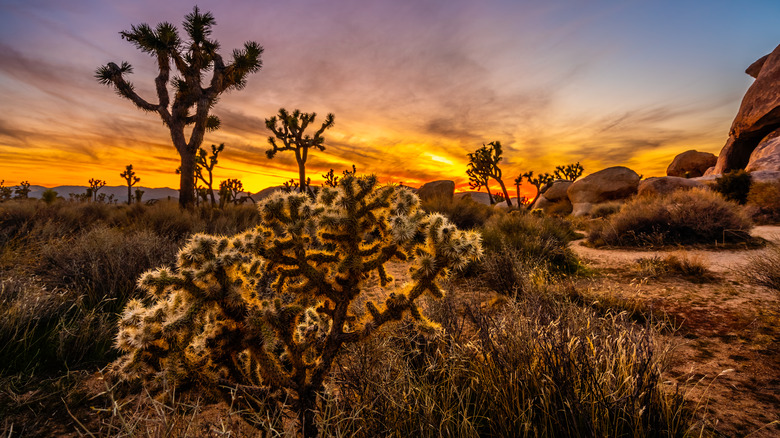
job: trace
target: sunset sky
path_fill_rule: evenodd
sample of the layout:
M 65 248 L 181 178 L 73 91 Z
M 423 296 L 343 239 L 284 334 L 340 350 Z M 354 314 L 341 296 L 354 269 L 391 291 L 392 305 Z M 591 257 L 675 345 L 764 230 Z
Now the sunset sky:
M 662 175 L 674 155 L 689 149 L 719 153 L 742 96 L 752 81 L 744 69 L 780 44 L 780 1 L 689 0 L 541 0 L 529 1 L 393 0 L 300 1 L 226 0 L 198 2 L 199 7 L 216 15 L 214 34 L 225 56 L 249 39 L 264 46 L 263 69 L 249 77 L 247 88 L 224 95 L 212 112 L 222 119 L 221 130 L 207 134 L 204 145 L 227 144 L 216 171 L 217 179 L 238 178 L 253 192 L 297 176 L 293 155 L 285 152 L 267 160 L 268 134 L 263 121 L 282 107 L 335 114 L 335 127 L 326 132 L 325 152 L 313 152 L 306 170 L 315 182 L 331 167 L 339 172 L 356 164 L 360 172 L 375 172 L 383 180 L 414 185 L 436 179 L 452 179 L 465 186 L 466 154 L 487 142 L 500 140 L 506 149 L 503 167 L 507 181 L 526 171 L 552 171 L 554 165 L 580 161 L 589 173 L 612 165 L 625 165 L 648 177 Z M 124 184 L 118 173 L 132 163 L 145 187 L 178 187 L 178 158 L 159 116 L 142 112 L 94 79 L 94 69 L 108 62 L 130 61 L 135 71 L 129 78 L 141 95 L 153 101 L 154 60 L 118 36 L 134 24 L 168 21 L 178 25 L 195 4 L 190 1 L 0 0 L 0 178 L 9 186 L 25 180 L 38 185 L 86 185 L 89 178 L 105 179 L 111 186 Z

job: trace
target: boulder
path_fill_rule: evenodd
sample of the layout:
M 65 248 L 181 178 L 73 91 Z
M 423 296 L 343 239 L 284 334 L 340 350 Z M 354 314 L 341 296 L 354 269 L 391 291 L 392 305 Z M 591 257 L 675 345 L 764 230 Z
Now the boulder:
M 780 171 L 780 130 L 775 130 L 761 141 L 754 150 L 751 155 L 745 170 L 749 172 L 762 171 Z
M 452 200 L 455 188 L 455 185 L 454 181 L 448 180 L 440 180 L 438 181 L 428 182 L 417 190 L 417 194 L 422 201 L 437 198 Z
M 667 175 L 673 177 L 681 177 L 686 178 L 702 176 L 709 168 L 716 165 L 717 158 L 714 154 L 706 152 L 701 152 L 694 150 L 688 150 L 676 156 L 667 168 Z
M 689 189 L 697 187 L 703 187 L 704 183 L 691 179 L 669 176 L 664 177 L 653 177 L 640 181 L 638 188 L 638 196 L 653 195 L 661 195 L 670 193 L 682 189 Z
M 571 185 L 573 181 L 565 180 L 556 180 L 549 185 L 541 194 L 549 201 L 554 203 L 563 199 L 568 199 L 567 190 Z
M 453 199 L 458 200 L 462 198 L 470 198 L 472 201 L 486 205 L 490 205 L 490 201 L 488 193 L 483 192 L 479 192 L 471 191 L 469 192 L 464 192 L 458 193 L 453 195 Z
M 567 195 L 572 204 L 585 203 L 595 203 L 625 198 L 630 196 L 636 194 L 640 178 L 638 174 L 632 170 L 622 166 L 617 166 L 601 170 L 572 183 L 567 190 Z
M 753 63 L 746 71 L 750 75 L 756 77 L 755 81 L 746 92 L 738 112 L 729 131 L 729 138 L 720 153 L 713 174 L 722 174 L 734 169 L 743 169 L 748 165 L 751 155 L 761 141 L 768 135 L 780 127 L 780 69 L 780 45 L 774 51 L 765 57 Z

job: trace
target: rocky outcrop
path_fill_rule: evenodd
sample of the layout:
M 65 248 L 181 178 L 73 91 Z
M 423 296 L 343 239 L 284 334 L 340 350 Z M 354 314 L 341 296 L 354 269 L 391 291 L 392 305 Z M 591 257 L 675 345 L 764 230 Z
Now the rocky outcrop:
M 476 192 L 473 191 L 469 192 L 461 192 L 454 195 L 453 198 L 457 200 L 464 198 L 468 198 L 475 202 L 486 205 L 491 205 L 490 202 L 489 195 L 484 192 Z
M 753 63 L 745 72 L 757 79 L 746 92 L 738 112 L 732 124 L 727 141 L 720 153 L 713 174 L 722 174 L 734 169 L 743 169 L 748 165 L 751 155 L 762 140 L 780 127 L 780 90 L 778 86 L 780 82 L 780 45 L 774 51 L 765 57 Z
M 695 180 L 672 176 L 665 177 L 653 177 L 640 181 L 638 188 L 638 196 L 657 195 L 662 195 L 683 189 L 689 189 L 697 187 L 704 187 L 703 183 Z
M 636 194 L 640 178 L 638 174 L 632 170 L 621 166 L 615 166 L 596 172 L 571 184 L 567 191 L 567 195 L 573 206 L 573 215 L 579 216 L 588 215 L 594 204 L 614 200 L 623 199 Z
M 540 209 L 547 213 L 553 208 L 562 211 L 571 210 L 571 203 L 568 198 L 567 190 L 572 185 L 572 181 L 564 180 L 557 180 L 548 185 L 547 187 L 538 198 L 531 209 Z
M 751 155 L 745 170 L 749 172 L 762 171 L 780 171 L 780 130 L 776 130 L 763 139 L 755 148 Z
M 439 198 L 452 201 L 455 188 L 455 184 L 454 181 L 448 180 L 440 180 L 438 181 L 428 182 L 417 190 L 417 194 L 420 199 L 424 201 L 430 199 Z
M 688 150 L 676 156 L 667 168 L 667 176 L 689 178 L 702 176 L 707 170 L 707 169 L 716 165 L 717 158 L 714 154 L 706 152 L 701 152 L 694 150 Z

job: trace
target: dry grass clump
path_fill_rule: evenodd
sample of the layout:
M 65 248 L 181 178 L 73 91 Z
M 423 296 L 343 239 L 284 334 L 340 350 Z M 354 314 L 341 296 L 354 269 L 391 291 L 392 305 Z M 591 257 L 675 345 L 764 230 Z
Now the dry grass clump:
M 540 215 L 530 214 L 523 211 L 514 211 L 507 214 L 497 215 L 488 220 L 482 229 L 483 245 L 485 256 L 479 267 L 486 282 L 495 291 L 510 295 L 524 290 L 543 279 L 576 273 L 580 268 L 579 260 L 568 246 L 569 242 L 578 237 L 570 223 L 562 219 Z
M 700 257 L 697 257 L 682 253 L 667 255 L 663 257 L 656 255 L 651 257 L 638 259 L 636 263 L 637 267 L 637 273 L 640 277 L 647 278 L 660 278 L 677 277 L 682 278 L 695 283 L 702 283 L 714 280 L 714 275 L 706 266 Z
M 467 305 L 461 317 L 449 317 L 455 321 L 444 334 L 435 337 L 425 336 L 410 325 L 399 328 L 391 334 L 354 347 L 344 356 L 333 382 L 340 390 L 332 400 L 350 421 L 321 425 L 325 435 L 389 436 L 686 436 L 692 423 L 681 396 L 663 385 L 661 377 L 666 351 L 654 342 L 651 328 L 638 328 L 627 323 L 623 314 L 598 317 L 592 312 L 571 304 L 532 295 L 497 310 Z
M 780 246 L 774 245 L 768 248 L 768 252 L 759 256 L 752 256 L 743 269 L 743 274 L 751 283 L 766 287 L 780 293 Z
M 729 242 L 743 242 L 750 239 L 749 231 L 752 225 L 738 205 L 725 200 L 720 194 L 704 189 L 682 190 L 667 195 L 655 197 L 638 197 L 625 204 L 621 210 L 603 222 L 594 226 L 588 238 L 589 243 L 598 246 L 659 246 L 689 244 L 709 244 Z
M 504 212 L 493 207 L 473 201 L 470 197 L 465 197 L 457 199 L 450 199 L 442 197 L 433 197 L 421 202 L 421 208 L 428 213 L 440 213 L 444 215 L 460 229 L 472 229 L 484 225 L 488 219 L 497 214 Z

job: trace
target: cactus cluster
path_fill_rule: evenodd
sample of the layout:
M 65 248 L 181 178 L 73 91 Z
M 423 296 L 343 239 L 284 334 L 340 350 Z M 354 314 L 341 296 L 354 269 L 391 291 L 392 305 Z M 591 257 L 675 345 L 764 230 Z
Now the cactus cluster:
M 278 193 L 258 205 L 262 219 L 259 227 L 231 237 L 200 234 L 193 236 L 179 254 L 176 269 L 163 268 L 143 274 L 138 285 L 149 294 L 147 299 L 130 301 L 121 316 L 117 347 L 125 353 L 116 366 L 124 376 L 163 377 L 179 386 L 197 383 L 229 397 L 238 388 L 252 388 L 269 396 L 269 400 L 286 400 L 297 411 L 302 435 L 315 435 L 314 412 L 317 391 L 321 391 L 335 357 L 345 344 L 361 341 L 375 332 L 381 325 L 410 315 L 423 326 L 434 326 L 421 313 L 417 300 L 424 293 L 440 298 L 443 293 L 437 282 L 453 268 L 458 269 L 482 254 L 479 234 L 459 230 L 440 214 L 424 214 L 414 193 L 393 185 L 380 186 L 375 176 L 359 177 L 349 175 L 342 177 L 337 188 L 323 187 L 314 200 L 302 193 Z M 355 305 L 373 272 L 383 288 L 392 284 L 384 265 L 393 259 L 409 261 L 411 282 L 388 294 L 382 302 L 367 301 L 363 312 Z

